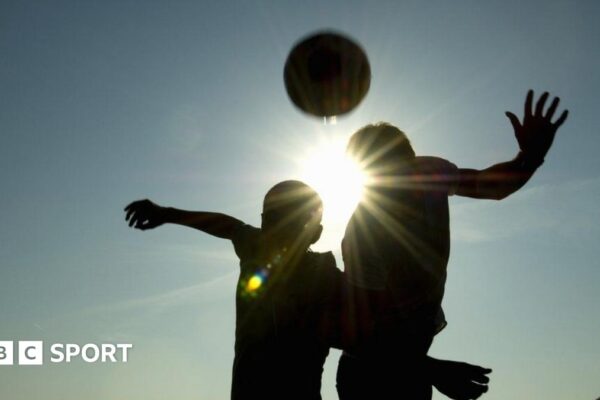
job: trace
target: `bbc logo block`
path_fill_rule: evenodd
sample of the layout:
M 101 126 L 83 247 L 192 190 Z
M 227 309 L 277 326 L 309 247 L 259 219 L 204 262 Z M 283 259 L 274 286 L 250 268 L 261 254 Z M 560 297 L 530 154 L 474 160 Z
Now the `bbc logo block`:
M 13 342 L 11 341 L 0 341 L 0 366 L 3 365 L 13 365 Z
M 18 349 L 19 361 L 19 365 L 43 365 L 43 341 L 19 341 Z
M 43 365 L 43 341 L 18 341 L 18 364 L 23 365 Z M 13 365 L 15 362 L 14 345 L 12 341 L 0 341 L 0 365 Z

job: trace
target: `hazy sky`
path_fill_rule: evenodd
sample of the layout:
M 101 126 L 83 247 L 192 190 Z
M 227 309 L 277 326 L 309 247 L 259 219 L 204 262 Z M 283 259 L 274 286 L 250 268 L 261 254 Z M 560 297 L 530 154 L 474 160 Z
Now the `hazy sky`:
M 600 396 L 600 263 L 598 258 L 600 181 L 598 104 L 600 59 L 600 1 L 331 1 L 213 2 L 191 1 L 0 1 L 0 340 L 37 340 L 80 343 L 133 342 L 129 364 L 66 364 L 0 367 L 0 399 L 222 399 L 228 397 L 233 356 L 235 285 L 238 264 L 230 244 L 186 228 L 170 226 L 146 233 L 128 229 L 121 209 L 132 200 L 148 197 L 163 205 L 228 213 L 258 225 L 262 195 L 277 181 L 300 176 L 302 158 L 325 141 L 346 140 L 353 131 L 368 122 L 389 121 L 407 132 L 418 154 L 442 156 L 463 167 L 481 168 L 513 157 L 518 149 L 504 110 L 520 112 L 527 89 L 552 91 L 571 112 L 544 164 L 524 189 L 502 202 L 451 199 L 452 248 L 444 307 L 450 324 L 435 340 L 431 355 L 483 364 L 494 368 L 488 399 L 594 399 Z M 370 93 L 354 112 L 330 126 L 300 113 L 288 101 L 281 78 L 286 54 L 298 38 L 323 27 L 341 30 L 360 42 L 368 54 L 373 75 Z M 326 217 L 325 235 L 315 249 L 338 251 L 345 221 Z M 323 399 L 335 399 L 334 378 L 339 351 L 328 358 L 323 384 Z

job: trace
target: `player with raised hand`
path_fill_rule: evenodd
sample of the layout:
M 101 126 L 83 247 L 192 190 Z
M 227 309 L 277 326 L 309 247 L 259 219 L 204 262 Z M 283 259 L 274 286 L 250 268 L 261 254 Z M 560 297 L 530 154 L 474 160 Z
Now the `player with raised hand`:
M 445 327 L 446 320 L 441 306 L 446 282 L 446 270 L 450 252 L 450 233 L 448 196 L 455 195 L 481 199 L 503 199 L 523 187 L 542 163 L 553 142 L 557 130 L 567 118 L 568 112 L 564 111 L 557 120 L 552 121 L 560 101 L 556 97 L 544 111 L 549 94 L 544 92 L 533 109 L 533 90 L 526 95 L 524 116 L 521 122 L 513 113 L 506 113 L 513 127 L 520 151 L 514 159 L 481 170 L 461 168 L 442 158 L 417 156 L 404 133 L 392 125 L 384 123 L 363 127 L 352 136 L 347 150 L 371 176 L 365 195 L 349 221 L 342 244 L 342 251 L 349 295 L 347 315 L 343 320 L 349 323 L 343 337 L 348 339 L 338 369 L 338 391 L 342 400 L 371 398 L 376 399 L 391 398 L 430 399 L 432 394 L 429 361 L 426 356 L 435 335 Z M 439 388 L 453 393 L 454 398 L 466 398 L 472 389 L 482 393 L 475 379 L 474 386 L 462 387 L 449 380 Z

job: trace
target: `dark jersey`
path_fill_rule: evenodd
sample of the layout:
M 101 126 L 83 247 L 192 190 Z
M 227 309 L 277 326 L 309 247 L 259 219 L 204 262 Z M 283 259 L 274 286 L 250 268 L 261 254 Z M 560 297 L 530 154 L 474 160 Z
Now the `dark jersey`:
M 425 318 L 437 325 L 434 329 L 439 330 L 445 323 L 441 309 L 450 247 L 448 196 L 454 193 L 458 179 L 458 168 L 453 164 L 437 157 L 416 157 L 403 173 L 376 187 L 369 188 L 365 200 L 357 207 L 347 227 L 342 245 L 342 251 L 346 273 L 350 284 L 368 290 L 384 292 L 389 313 L 406 318 Z
M 335 329 L 333 323 L 336 319 L 342 273 L 336 267 L 332 253 L 307 252 L 295 265 L 279 265 L 276 257 L 268 258 L 260 229 L 246 225 L 239 228 L 234 235 L 233 244 L 240 261 L 240 273 L 236 294 L 236 337 L 232 385 L 232 399 L 320 399 L 321 377 L 324 363 L 333 340 Z

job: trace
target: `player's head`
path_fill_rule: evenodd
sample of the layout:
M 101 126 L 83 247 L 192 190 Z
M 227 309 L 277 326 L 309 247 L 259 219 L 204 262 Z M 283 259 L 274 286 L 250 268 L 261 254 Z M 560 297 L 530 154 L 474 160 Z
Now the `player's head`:
M 280 245 L 293 246 L 299 250 L 303 251 L 318 240 L 322 231 L 321 221 L 323 208 L 322 200 L 316 191 L 304 183 L 296 180 L 288 180 L 276 184 L 266 194 L 263 202 L 262 223 L 262 230 L 268 235 L 269 239 L 275 241 Z
M 403 164 L 414 159 L 415 155 L 414 151 L 406 135 L 398 128 L 388 123 L 380 122 L 381 123 L 367 125 L 355 132 L 350 139 L 347 147 L 347 151 L 365 170 L 371 174 L 378 175 L 392 173 L 396 172 Z

